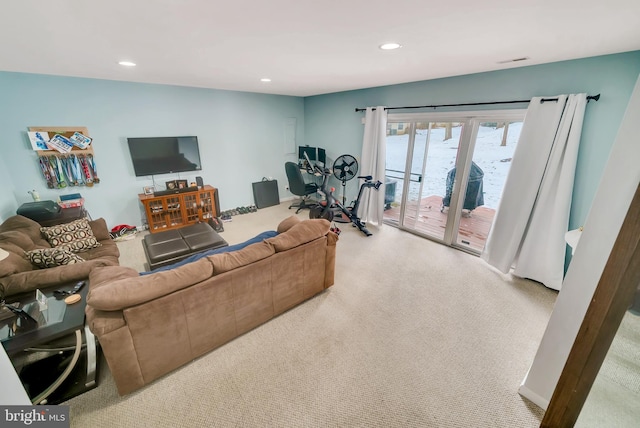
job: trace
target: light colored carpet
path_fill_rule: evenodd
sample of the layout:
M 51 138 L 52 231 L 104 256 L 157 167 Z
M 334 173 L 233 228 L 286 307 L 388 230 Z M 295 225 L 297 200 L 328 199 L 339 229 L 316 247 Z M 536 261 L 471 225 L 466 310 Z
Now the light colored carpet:
M 349 225 L 340 224 L 335 285 L 314 298 L 128 396 L 119 397 L 106 365 L 102 365 L 99 387 L 69 401 L 72 427 L 265 427 L 537 427 L 544 412 L 516 393 L 531 363 L 547 323 L 557 294 L 538 284 L 498 273 L 478 258 L 389 227 L 370 227 L 374 235 L 368 238 Z M 234 217 L 221 235 L 232 245 L 266 230 L 275 229 L 279 221 L 292 213 L 285 204 Z M 143 270 L 143 254 L 139 237 L 119 243 L 122 264 Z M 305 219 L 307 210 L 298 215 Z
M 619 428 L 634 427 L 639 426 L 640 415 L 640 316 L 627 312 L 624 317 L 583 407 L 575 426 L 581 428 L 617 427 Z

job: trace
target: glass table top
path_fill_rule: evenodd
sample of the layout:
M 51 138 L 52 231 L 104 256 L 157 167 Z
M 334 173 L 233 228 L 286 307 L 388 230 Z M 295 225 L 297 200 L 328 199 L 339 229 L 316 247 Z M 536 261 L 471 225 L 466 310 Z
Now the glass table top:
M 0 321 L 0 341 L 6 340 L 21 334 L 59 323 L 63 321 L 67 306 L 63 299 L 58 299 L 49 296 L 46 300 L 46 305 L 42 305 L 37 301 L 30 302 L 20 307 L 23 311 L 31 317 L 31 318 L 15 314 L 11 317 L 4 319 Z

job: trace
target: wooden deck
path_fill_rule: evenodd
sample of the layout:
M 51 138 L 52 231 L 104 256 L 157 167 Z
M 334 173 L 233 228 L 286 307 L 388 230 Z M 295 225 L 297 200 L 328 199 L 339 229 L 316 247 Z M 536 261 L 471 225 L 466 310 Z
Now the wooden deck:
M 443 240 L 448 213 L 448 207 L 441 213 L 442 196 L 432 195 L 421 200 L 419 213 L 416 218 L 416 201 L 408 203 L 405 210 L 405 217 L 404 226 L 420 233 Z M 457 243 L 477 251 L 482 251 L 492 223 L 495 212 L 493 208 L 478 207 L 469 215 L 463 214 L 460 219 Z M 384 220 L 394 224 L 399 225 L 400 207 L 393 207 L 384 212 Z

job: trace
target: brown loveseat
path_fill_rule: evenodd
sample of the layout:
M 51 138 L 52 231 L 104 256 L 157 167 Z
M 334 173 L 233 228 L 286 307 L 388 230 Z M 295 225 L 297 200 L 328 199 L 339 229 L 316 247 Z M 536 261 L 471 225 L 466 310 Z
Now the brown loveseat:
M 87 299 L 87 324 L 99 341 L 120 394 L 127 394 L 254 328 L 333 285 L 337 235 L 330 231 L 330 223 L 322 219 L 301 221 L 293 215 L 279 224 L 277 236 L 250 245 L 240 250 L 212 255 L 170 270 L 141 276 L 133 269 L 119 266 L 93 269 L 90 276 L 90 289 Z
M 86 261 L 83 262 L 41 269 L 32 264 L 25 256 L 25 251 L 52 248 L 49 243 L 42 234 L 38 223 L 23 216 L 17 215 L 9 218 L 0 225 L 0 248 L 9 252 L 9 256 L 0 262 L 0 284 L 4 289 L 5 296 L 10 296 L 44 287 L 56 285 L 88 278 L 90 270 L 96 267 L 103 266 L 118 265 L 119 252 L 116 243 L 111 240 L 105 220 L 101 218 L 93 221 L 88 221 L 96 240 L 102 245 L 77 254 Z

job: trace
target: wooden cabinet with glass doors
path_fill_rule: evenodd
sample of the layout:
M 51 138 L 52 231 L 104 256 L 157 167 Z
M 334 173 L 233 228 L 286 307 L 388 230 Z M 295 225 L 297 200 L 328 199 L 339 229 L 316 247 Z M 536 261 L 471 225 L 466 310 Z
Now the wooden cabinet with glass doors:
M 149 230 L 152 233 L 179 228 L 198 222 L 205 222 L 209 219 L 217 216 L 215 199 L 216 189 L 207 185 L 200 189 L 188 192 L 164 195 L 160 196 L 139 194 L 139 199 L 144 206 Z

